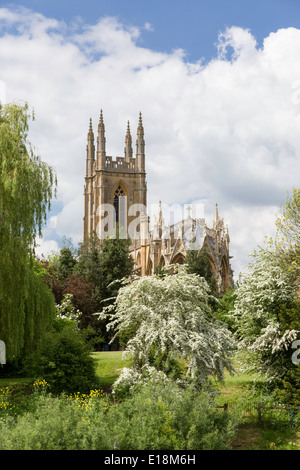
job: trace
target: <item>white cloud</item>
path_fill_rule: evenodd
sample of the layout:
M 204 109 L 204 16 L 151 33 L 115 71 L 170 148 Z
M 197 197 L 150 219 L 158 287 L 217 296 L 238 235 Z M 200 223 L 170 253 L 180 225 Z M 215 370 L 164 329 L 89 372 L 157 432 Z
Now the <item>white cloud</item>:
M 58 253 L 60 248 L 58 243 L 54 240 L 46 240 L 43 238 L 38 238 L 36 241 L 37 245 L 35 249 L 35 251 L 36 255 L 40 258 L 46 258 L 50 255 L 52 255 L 56 253 Z
M 82 235 L 83 196 L 86 138 L 90 116 L 96 131 L 101 107 L 104 113 L 108 155 L 123 155 L 127 119 L 130 123 L 134 142 L 139 110 L 143 112 L 146 146 L 146 162 L 149 205 L 161 200 L 167 204 L 179 203 L 184 204 L 198 199 L 205 201 L 205 214 L 209 226 L 213 217 L 213 207 L 218 201 L 220 214 L 229 226 L 233 258 L 233 268 L 237 273 L 246 260 L 249 252 L 274 229 L 274 208 L 285 199 L 286 191 L 297 185 L 300 166 L 300 105 L 297 99 L 297 84 L 300 79 L 300 30 L 289 28 L 269 34 L 260 50 L 253 35 L 247 30 L 237 27 L 227 29 L 218 39 L 216 58 L 204 65 L 200 62 L 188 64 L 181 49 L 168 54 L 139 47 L 142 31 L 135 27 L 125 27 L 114 18 L 101 18 L 93 25 L 84 25 L 81 21 L 68 25 L 24 9 L 12 10 L 0 8 L 0 78 L 5 85 L 6 101 L 27 101 L 35 110 L 36 120 L 30 127 L 30 138 L 43 159 L 57 169 L 59 188 L 58 198 L 62 201 L 63 209 L 57 216 L 55 228 L 49 228 L 46 235 L 71 236 L 77 241 Z
M 150 22 L 146 22 L 144 25 L 144 29 L 148 31 L 153 32 L 154 30 L 154 29 L 151 23 Z

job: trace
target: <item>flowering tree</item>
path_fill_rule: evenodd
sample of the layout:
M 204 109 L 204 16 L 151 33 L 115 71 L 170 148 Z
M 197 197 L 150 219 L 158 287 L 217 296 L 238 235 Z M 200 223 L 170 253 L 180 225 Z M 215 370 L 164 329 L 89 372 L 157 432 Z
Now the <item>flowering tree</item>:
M 243 276 L 241 284 L 237 292 L 237 297 L 235 302 L 234 313 L 240 348 L 252 353 L 249 358 L 248 370 L 258 371 L 262 374 L 266 374 L 269 379 L 279 378 L 283 376 L 292 365 L 291 357 L 293 352 L 291 348 L 293 342 L 297 337 L 299 332 L 293 326 L 293 321 L 286 321 L 287 317 L 299 316 L 299 303 L 297 299 L 297 285 L 295 281 L 295 272 L 287 270 L 276 250 L 260 248 L 253 253 L 254 262 L 249 264 L 249 272 Z
M 133 359 L 133 365 L 131 369 L 123 369 L 118 384 L 127 380 L 129 385 L 134 380 L 138 381 L 153 373 L 167 376 L 172 369 L 171 364 L 179 360 L 184 361 L 186 369 L 184 378 L 193 380 L 200 385 L 209 374 L 213 374 L 216 379 L 222 380 L 225 367 L 231 372 L 233 371 L 230 358 L 235 346 L 233 337 L 226 327 L 214 317 L 209 304 L 210 295 L 208 285 L 204 278 L 193 274 L 187 274 L 185 266 L 180 266 L 176 274 L 163 276 L 145 276 L 126 283 L 119 291 L 114 305 L 106 308 L 100 316 L 109 316 L 108 329 L 114 330 L 116 336 L 129 331 L 133 334 L 128 341 L 124 354 L 130 354 Z
M 66 319 L 71 321 L 72 322 L 77 325 L 79 321 L 82 314 L 79 309 L 75 308 L 72 302 L 73 298 L 72 294 L 69 293 L 64 295 L 61 304 L 56 304 L 56 312 L 58 317 L 62 319 Z

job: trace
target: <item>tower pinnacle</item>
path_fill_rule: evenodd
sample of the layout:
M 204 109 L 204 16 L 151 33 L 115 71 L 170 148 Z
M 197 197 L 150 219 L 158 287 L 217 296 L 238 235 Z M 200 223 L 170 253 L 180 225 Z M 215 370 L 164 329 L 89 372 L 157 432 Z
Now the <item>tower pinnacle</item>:
M 130 124 L 128 120 L 127 127 L 127 133 L 125 139 L 125 161 L 129 161 L 130 158 L 132 158 L 132 141 L 130 129 Z
M 100 117 L 99 121 L 98 130 L 105 131 L 105 128 L 103 118 L 103 112 L 101 108 L 100 113 Z
M 102 108 L 100 112 L 100 117 L 98 127 L 97 148 L 97 157 L 98 165 L 97 163 L 98 168 L 104 168 L 105 166 L 106 152 L 106 147 L 105 128 L 103 119 L 103 115 Z
M 141 135 L 143 136 L 144 134 L 144 130 L 142 120 L 142 114 L 140 111 L 139 116 L 139 123 L 137 131 L 137 134 L 138 136 Z
M 94 140 L 94 136 L 92 124 L 92 118 L 90 118 L 89 123 L 88 137 L 88 141 L 90 140 Z
M 89 128 L 87 137 L 86 156 L 86 176 L 88 177 L 92 175 L 93 167 L 94 160 L 95 156 L 94 135 L 92 125 L 92 119 L 90 118 L 89 124 Z
M 140 111 L 139 116 L 139 122 L 137 130 L 136 151 L 136 166 L 137 170 L 144 172 L 145 170 L 145 147 L 144 134 L 144 130 L 142 120 L 142 114 Z
M 217 223 L 219 220 L 218 208 L 218 204 L 216 202 L 215 213 L 215 222 Z

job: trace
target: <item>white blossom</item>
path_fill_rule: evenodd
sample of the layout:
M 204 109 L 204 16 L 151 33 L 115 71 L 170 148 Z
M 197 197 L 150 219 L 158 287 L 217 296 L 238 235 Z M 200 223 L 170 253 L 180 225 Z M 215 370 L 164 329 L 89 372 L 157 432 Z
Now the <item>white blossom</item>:
M 65 294 L 61 303 L 60 304 L 56 304 L 56 310 L 57 316 L 63 319 L 66 319 L 78 322 L 82 314 L 79 310 L 74 307 L 72 303 L 73 295 L 74 294 Z
M 106 315 L 111 319 L 107 327 L 115 331 L 115 336 L 129 329 L 135 330 L 135 334 L 129 339 L 124 355 L 132 355 L 135 373 L 132 369 L 132 377 L 137 379 L 142 377 L 137 374 L 145 374 L 143 367 L 151 365 L 150 360 L 154 346 L 157 355 L 165 353 L 167 359 L 180 359 L 185 361 L 187 376 L 199 382 L 203 381 L 210 373 L 222 381 L 225 367 L 232 373 L 233 369 L 230 358 L 235 348 L 234 338 L 225 325 L 218 321 L 212 312 L 209 303 L 209 287 L 204 279 L 194 274 L 187 274 L 183 266 L 177 274 L 160 277 L 155 275 L 142 277 L 134 280 L 120 289 L 114 305 L 106 309 L 102 317 Z M 119 381 L 128 379 L 128 371 L 124 370 Z
M 253 253 L 254 262 L 249 265 L 250 271 L 242 278 L 242 282 L 238 290 L 233 314 L 235 318 L 240 349 L 245 349 L 254 354 L 248 364 L 248 371 L 254 370 L 262 374 L 266 374 L 267 379 L 283 376 L 287 366 L 286 357 L 292 343 L 298 336 L 299 332 L 295 330 L 283 329 L 279 319 L 281 309 L 294 303 L 297 298 L 297 285 L 292 273 L 283 267 L 275 251 L 260 249 Z

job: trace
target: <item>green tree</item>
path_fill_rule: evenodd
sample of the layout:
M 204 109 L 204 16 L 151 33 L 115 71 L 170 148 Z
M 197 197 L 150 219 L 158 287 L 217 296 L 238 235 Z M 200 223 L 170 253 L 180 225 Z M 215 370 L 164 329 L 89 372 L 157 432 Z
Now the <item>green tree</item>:
M 78 330 L 71 325 L 67 325 L 57 331 L 53 330 L 46 333 L 43 338 L 39 341 L 35 353 L 28 357 L 24 370 L 29 375 L 38 379 L 44 379 L 50 386 L 50 391 L 55 394 L 59 394 L 63 392 L 69 393 L 78 392 L 87 392 L 92 388 L 97 386 L 94 361 L 90 355 L 91 351 L 89 346 Z
M 235 320 L 233 316 L 234 308 L 235 303 L 237 295 L 237 288 L 232 289 L 227 289 L 223 296 L 218 299 L 218 303 L 216 305 L 215 311 L 217 318 L 227 324 L 230 331 L 235 332 Z
M 283 206 L 282 215 L 277 217 L 276 224 L 277 228 L 276 245 L 277 252 L 281 254 L 282 259 L 287 261 L 288 269 L 295 268 L 299 271 L 300 263 L 300 189 L 294 189 L 291 196 L 288 194 L 286 199 L 285 206 Z
M 116 296 L 121 285 L 121 280 L 131 275 L 133 270 L 134 262 L 129 252 L 130 241 L 128 239 L 108 238 L 102 244 L 100 259 L 101 287 L 101 295 L 102 301 Z
M 65 247 L 60 250 L 60 254 L 58 260 L 57 272 L 59 280 L 64 281 L 66 280 L 69 275 L 73 274 L 76 266 L 77 262 L 76 258 L 73 255 L 70 249 L 70 248 Z
M 101 245 L 99 240 L 96 235 L 97 234 L 92 234 L 89 238 L 85 239 L 80 245 L 79 250 L 79 257 L 78 262 L 76 266 L 76 272 L 83 276 L 87 281 L 93 285 L 94 289 L 94 297 L 99 297 L 98 292 L 101 281 L 100 256 Z
M 101 341 L 109 342 L 110 338 L 106 329 L 106 323 L 104 320 L 100 321 L 95 321 L 94 313 L 102 311 L 105 306 L 114 302 L 111 298 L 115 298 L 121 285 L 121 279 L 129 276 L 132 272 L 134 263 L 129 251 L 130 241 L 126 239 L 114 238 L 107 238 L 101 243 L 95 233 L 81 244 L 79 252 L 79 259 L 76 268 L 76 272 L 89 283 L 92 289 L 92 293 L 89 305 L 93 306 L 90 315 L 85 311 L 83 318 L 85 327 L 90 326 L 95 332 L 95 337 L 101 338 Z M 69 284 L 70 278 L 66 282 Z M 73 295 L 76 292 L 72 291 Z
M 188 266 L 188 272 L 196 274 L 204 278 L 207 282 L 211 290 L 212 294 L 216 296 L 218 293 L 217 282 L 213 271 L 211 265 L 207 252 L 205 247 L 200 250 L 188 250 L 186 258 L 186 262 Z
M 130 241 L 128 239 L 112 238 L 107 238 L 101 243 L 95 234 L 81 244 L 79 260 L 75 270 L 94 286 L 94 297 L 95 307 L 98 311 L 102 310 L 106 300 L 116 295 L 120 286 L 120 279 L 127 277 L 132 273 L 134 262 L 129 252 Z
M 42 228 L 47 216 L 51 200 L 55 192 L 56 180 L 54 171 L 35 154 L 32 146 L 28 140 L 28 123 L 32 116 L 29 111 L 28 105 L 20 106 L 14 104 L 0 105 L 0 153 L 1 157 L 0 174 L 0 329 L 1 339 L 6 342 L 7 360 L 18 360 L 24 353 L 26 331 L 36 332 L 28 336 L 26 341 L 34 344 L 37 333 L 33 324 L 39 312 L 30 311 L 33 307 L 33 296 L 37 294 L 37 284 L 43 281 L 33 273 L 33 260 L 37 234 L 41 236 Z

